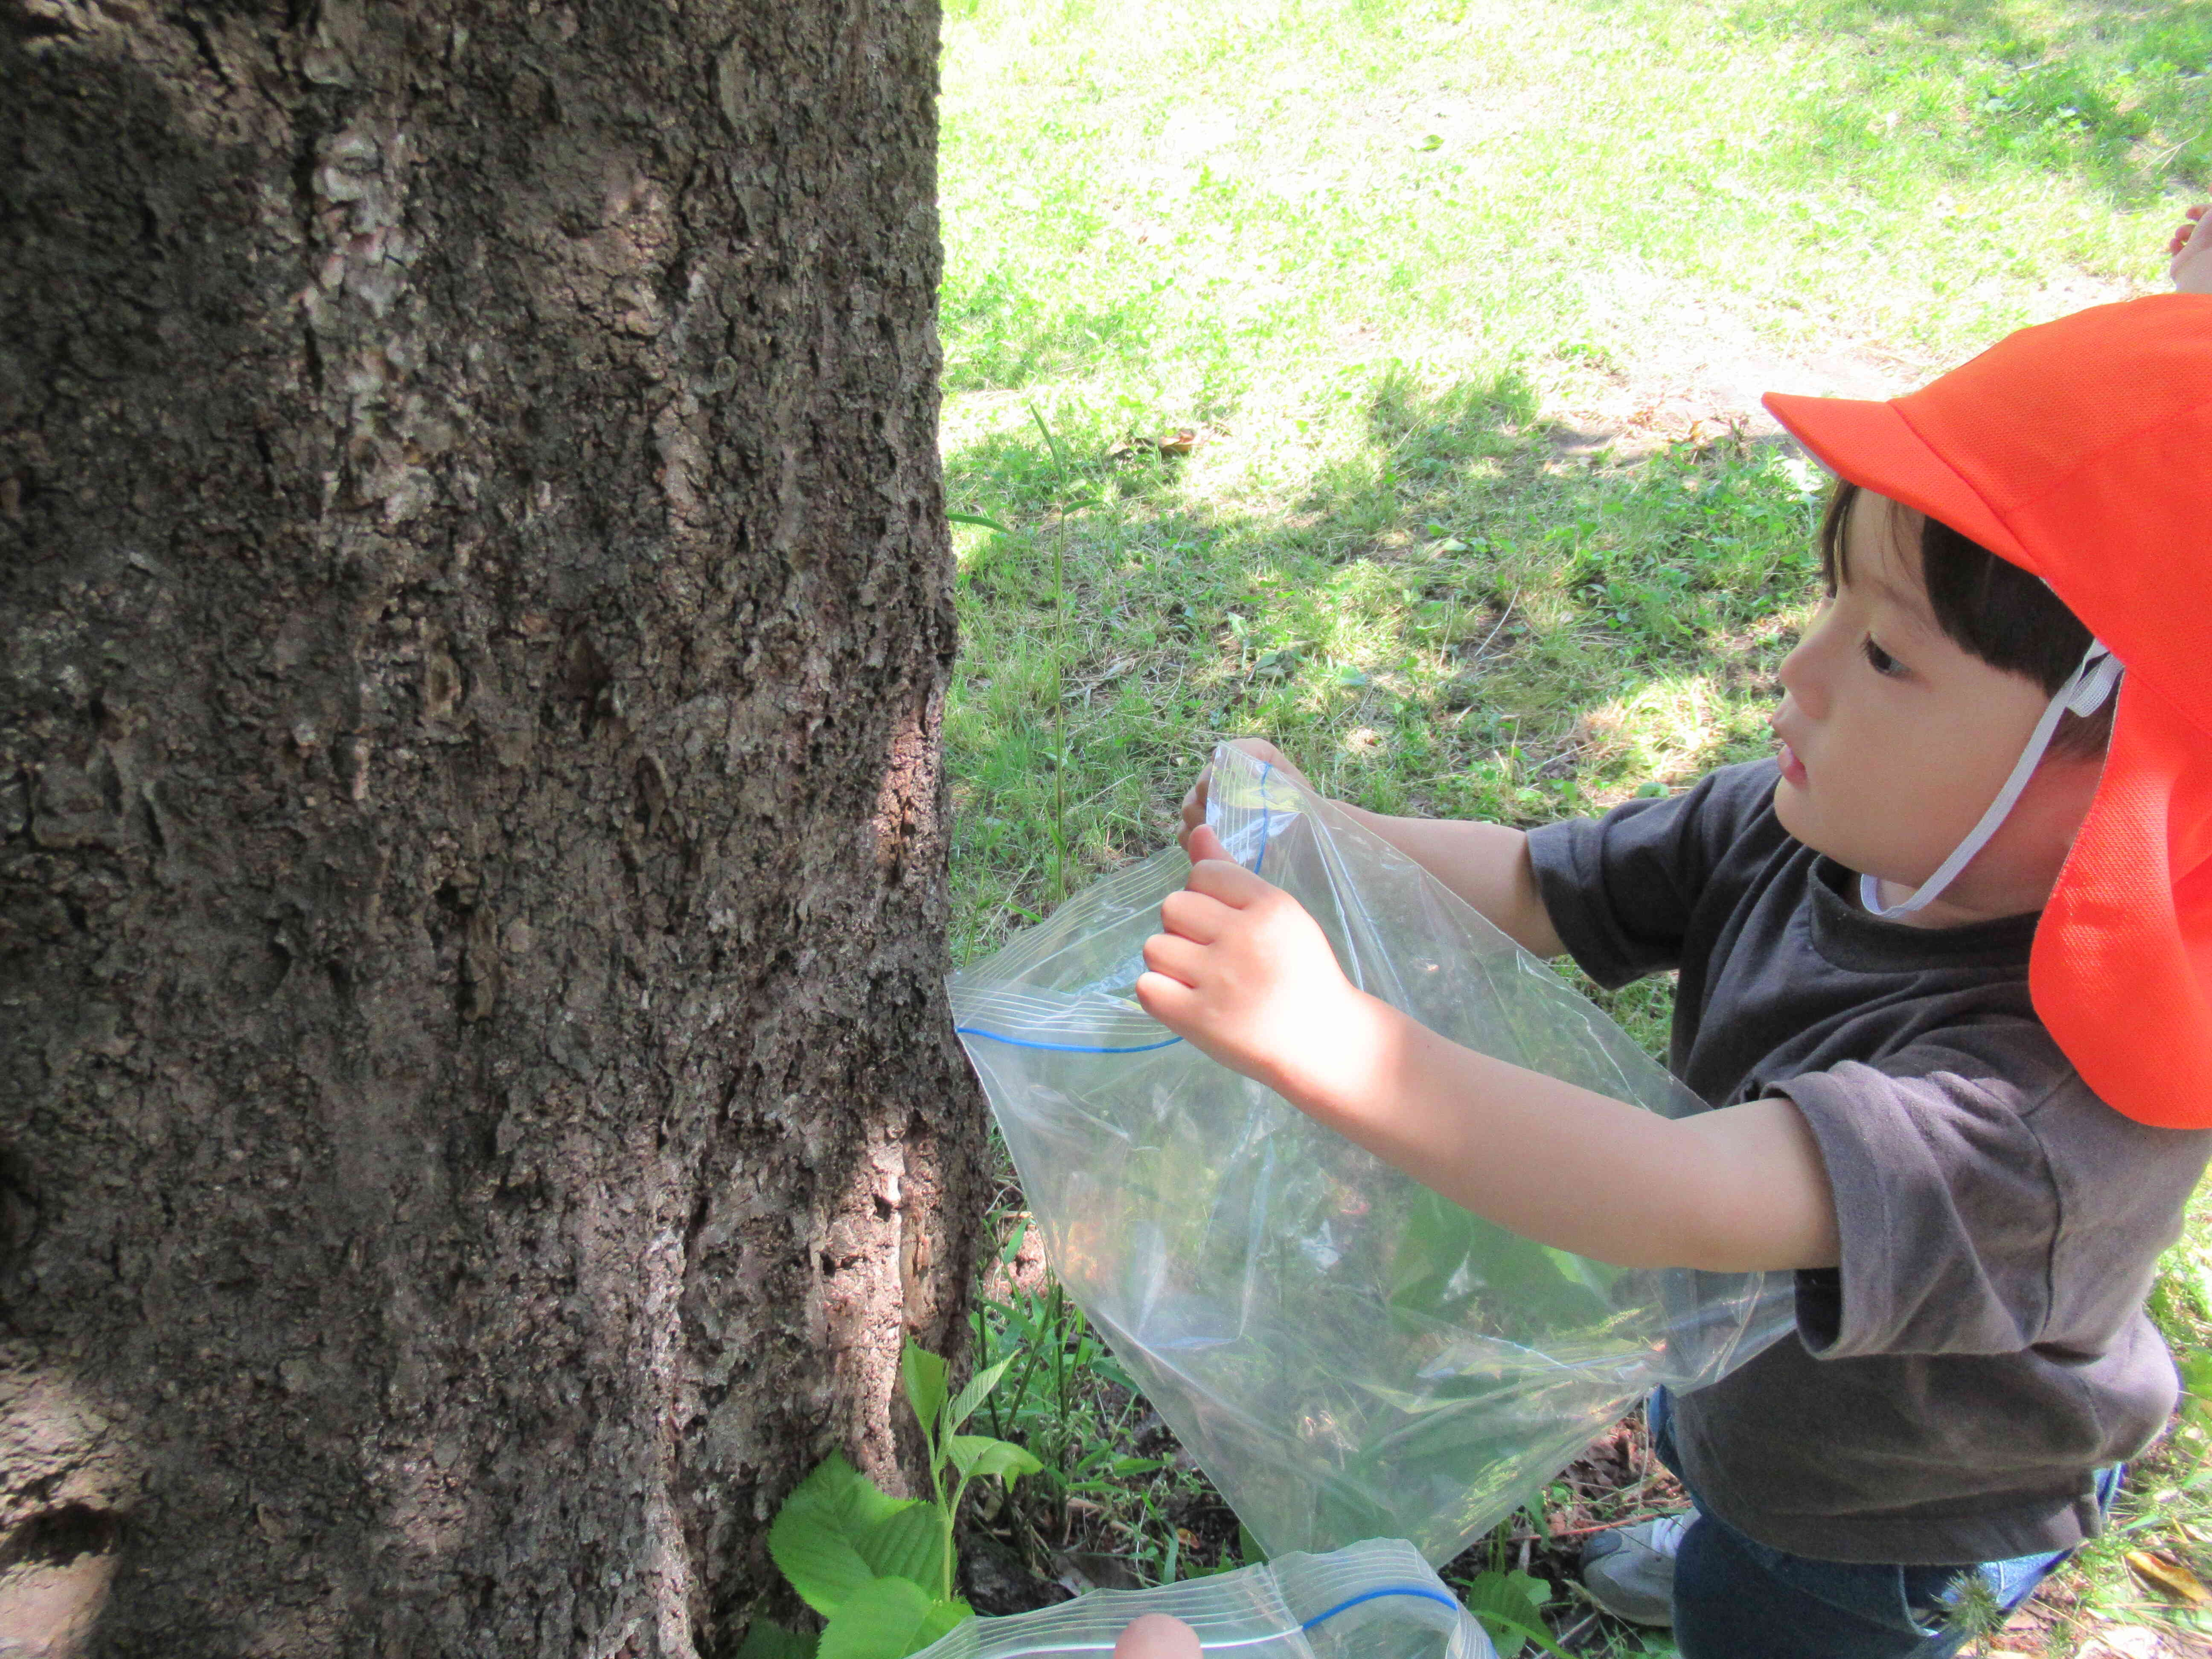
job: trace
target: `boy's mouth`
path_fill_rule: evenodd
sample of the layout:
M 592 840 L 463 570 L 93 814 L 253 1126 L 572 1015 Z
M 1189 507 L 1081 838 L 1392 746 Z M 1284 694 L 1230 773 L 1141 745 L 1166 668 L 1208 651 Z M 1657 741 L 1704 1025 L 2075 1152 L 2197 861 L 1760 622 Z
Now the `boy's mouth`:
M 1808 780 L 1806 769 L 1788 741 L 1779 741 L 1778 758 L 1781 775 L 1787 781 L 1796 787 L 1803 787 Z

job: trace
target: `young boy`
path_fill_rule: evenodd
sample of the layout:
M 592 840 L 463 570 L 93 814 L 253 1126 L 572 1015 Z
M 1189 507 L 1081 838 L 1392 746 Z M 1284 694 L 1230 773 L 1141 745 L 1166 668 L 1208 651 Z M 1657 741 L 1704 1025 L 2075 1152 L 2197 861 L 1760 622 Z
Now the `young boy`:
M 1714 1110 L 1672 1121 L 1452 1045 L 1348 984 L 1315 922 L 1285 895 L 1231 861 L 1202 824 L 1202 783 L 1186 804 L 1190 884 L 1166 902 L 1136 994 L 1168 1027 L 1464 1206 L 1546 1243 L 1616 1263 L 1796 1273 L 1798 1331 L 1713 1386 L 1654 1405 L 1658 1447 L 1697 1508 L 1589 1564 L 1600 1601 L 1674 1630 L 1685 1659 L 1953 1653 L 1966 1632 L 1956 1607 L 1976 1571 L 2007 1606 L 2100 1525 L 2120 1464 L 2159 1431 L 2177 1398 L 2172 1364 L 2141 1304 L 2212 1146 L 2212 548 L 2200 507 L 2212 484 L 2212 296 L 2182 294 L 2104 307 L 2020 333 L 1917 393 L 1886 404 L 1771 397 L 1776 416 L 1841 478 L 1822 536 L 1829 599 L 1782 670 L 1776 759 L 1721 769 L 1682 795 L 1534 830 L 1356 814 L 1539 956 L 1570 953 L 1601 985 L 1680 969 L 1671 1066 Z

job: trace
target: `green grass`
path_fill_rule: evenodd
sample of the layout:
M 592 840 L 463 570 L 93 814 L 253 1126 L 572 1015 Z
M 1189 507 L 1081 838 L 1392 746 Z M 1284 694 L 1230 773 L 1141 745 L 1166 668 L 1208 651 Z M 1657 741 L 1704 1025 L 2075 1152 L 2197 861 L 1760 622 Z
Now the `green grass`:
M 1532 823 L 1688 780 L 1712 765 L 1762 752 L 1771 677 L 1809 592 L 1814 502 L 1803 465 L 1755 446 L 1679 447 L 1634 467 L 1559 465 L 1515 386 L 1428 392 L 1393 373 L 1368 398 L 1374 452 L 1335 469 L 1293 514 L 1255 515 L 1184 496 L 1158 461 L 1119 469 L 1096 463 L 1031 479 L 1001 458 L 1000 514 L 1029 528 L 1007 535 L 964 531 L 959 596 L 968 667 L 946 716 L 958 811 L 955 867 L 963 951 L 989 942 L 1055 897 L 1063 837 L 1073 882 L 1160 845 L 1183 788 L 1220 737 L 1264 733 L 1285 744 L 1326 791 L 1372 805 Z
M 944 447 L 949 506 L 1009 527 L 955 526 L 963 654 L 945 726 L 955 804 L 955 957 L 982 952 L 1093 876 L 1163 844 L 1181 794 L 1216 740 L 1247 733 L 1274 738 L 1328 791 L 1373 807 L 1535 823 L 1686 783 L 1712 766 L 1765 751 L 1774 672 L 1813 598 L 1814 474 L 1758 433 L 1640 417 L 1691 385 L 1813 386 L 1846 370 L 1910 383 L 2027 322 L 2153 286 L 2179 207 L 2212 194 L 2212 4 L 1776 0 L 1661 5 L 1650 0 L 1199 0 L 1177 7 L 951 0 L 944 54 Z M 1196 1502 L 1182 1473 L 1097 1474 L 1129 1452 L 1126 1395 L 1085 1370 L 1066 1408 L 1026 1401 L 1030 1431 L 1057 1435 L 1061 1481 L 1123 1479 L 1121 1495 L 1089 1492 L 1150 1575 L 1174 1570 L 1175 1516 Z M 2128 1540 L 2191 1553 L 2205 1512 L 2188 1427 L 2127 1502 Z M 2163 1279 L 2155 1311 L 2187 1355 L 2212 1341 L 2212 1216 L 2200 1216 Z M 2086 1617 L 2143 1614 L 2116 1544 L 2092 1550 L 2069 1581 Z M 1638 1039 L 1662 1050 L 1671 989 L 1653 981 L 1606 1000 Z M 1189 453 L 1163 456 L 1153 440 L 1191 429 Z
M 946 29 L 944 191 L 949 258 L 944 294 L 950 447 L 1021 425 L 1023 397 L 1059 418 L 1237 423 L 1207 471 L 1217 488 L 1292 488 L 1347 436 L 1332 406 L 1378 356 L 1442 366 L 1452 380 L 1522 362 L 1552 390 L 1663 345 L 1690 303 L 1751 318 L 1765 337 L 1820 350 L 1864 339 L 1946 360 L 2055 305 L 2050 289 L 2080 277 L 2148 278 L 2183 180 L 2212 172 L 2212 104 L 2201 71 L 2212 58 L 2212 12 L 2204 7 L 1822 4 L 1196 3 L 1167 15 L 1138 4 L 955 5 Z
M 945 54 L 945 450 L 950 502 L 1018 530 L 960 529 L 967 667 L 949 714 L 960 798 L 963 952 L 1056 896 L 1063 818 L 1074 878 L 1158 842 L 1164 804 L 1218 736 L 1266 730 L 1360 800 L 1534 819 L 1604 800 L 1624 781 L 1675 781 L 1754 744 L 1768 671 L 1805 595 L 1801 475 L 1733 443 L 1630 465 L 1559 452 L 1559 428 L 1588 406 L 1663 385 L 1714 337 L 1760 365 L 1844 354 L 1894 368 L 1951 362 L 2012 325 L 2154 276 L 2165 229 L 2212 166 L 2212 7 L 2003 6 L 1289 3 L 956 8 Z M 1127 438 L 1196 430 L 1189 458 L 1164 461 Z

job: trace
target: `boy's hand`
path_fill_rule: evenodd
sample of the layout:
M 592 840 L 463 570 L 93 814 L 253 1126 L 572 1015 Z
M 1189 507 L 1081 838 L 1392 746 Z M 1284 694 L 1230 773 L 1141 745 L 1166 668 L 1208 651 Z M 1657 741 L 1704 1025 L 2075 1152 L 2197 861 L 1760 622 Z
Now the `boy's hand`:
M 1186 889 L 1170 896 L 1162 907 L 1163 933 L 1147 939 L 1143 953 L 1149 971 L 1136 981 L 1135 994 L 1146 1012 L 1220 1062 L 1286 1095 L 1316 1080 L 1333 1059 L 1356 1061 L 1351 1035 L 1365 1025 L 1368 999 L 1346 980 L 1325 936 L 1309 913 L 1286 893 L 1231 860 L 1213 832 L 1200 825 L 1187 839 L 1195 861 Z
M 1204 825 L 1211 776 L 1210 763 L 1200 774 L 1183 799 L 1181 810 L 1182 827 L 1179 840 L 1195 860 L 1201 855 L 1192 850 L 1191 836 Z M 1298 784 L 1311 789 L 1311 784 L 1276 746 L 1264 739 L 1249 738 L 1236 740 L 1233 746 L 1279 771 Z
M 2187 210 L 2186 222 L 2177 228 L 2170 240 L 2170 275 L 2177 291 L 2212 294 L 2212 213 L 2202 205 Z

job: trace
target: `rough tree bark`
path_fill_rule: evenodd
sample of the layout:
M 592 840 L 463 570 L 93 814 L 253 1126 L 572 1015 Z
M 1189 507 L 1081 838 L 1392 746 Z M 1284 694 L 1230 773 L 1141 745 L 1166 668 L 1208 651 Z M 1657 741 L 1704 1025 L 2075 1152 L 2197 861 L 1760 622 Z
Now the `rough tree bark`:
M 0 1645 L 139 1655 L 686 1655 L 727 1651 L 768 1577 L 762 1524 L 789 1484 L 834 1443 L 896 1480 L 891 1388 L 901 1330 L 957 1345 L 978 1191 L 980 1115 L 944 1018 L 939 704 L 954 646 L 935 441 L 934 5 L 925 0 L 0 0 Z M 112 1583 L 94 1635 L 69 1620 Z

